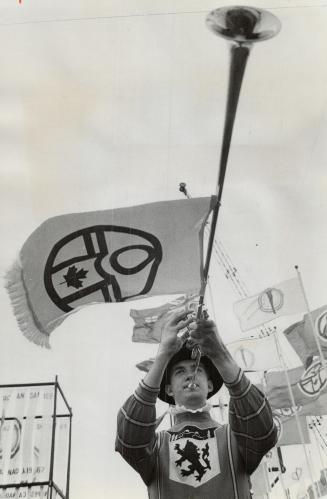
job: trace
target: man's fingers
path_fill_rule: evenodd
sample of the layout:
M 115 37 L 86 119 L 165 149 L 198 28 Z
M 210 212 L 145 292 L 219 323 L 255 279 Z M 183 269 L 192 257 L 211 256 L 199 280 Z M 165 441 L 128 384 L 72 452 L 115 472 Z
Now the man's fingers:
M 173 310 L 169 312 L 170 317 L 168 322 L 172 324 L 172 325 L 176 325 L 183 317 L 185 317 L 187 311 L 185 306 L 176 310 Z
M 177 310 L 171 313 L 171 316 L 168 322 L 171 326 L 177 326 L 177 324 L 180 329 L 183 327 L 185 327 L 193 321 L 194 321 L 193 313 L 189 311 L 188 312 L 186 307 Z
M 203 341 L 204 339 L 203 334 L 200 333 L 196 331 L 191 331 L 190 334 L 190 341 L 192 341 L 196 343 L 199 343 L 199 341 Z
M 193 341 L 194 340 L 188 339 L 186 343 L 186 347 L 191 350 L 198 344 Z
M 188 328 L 190 332 L 190 337 L 195 340 L 197 341 L 202 340 L 202 341 L 214 335 L 216 336 L 216 329 L 212 327 L 200 327 L 198 323 L 191 323 Z
M 194 318 L 192 315 L 190 316 L 183 320 L 183 319 L 178 322 L 177 325 L 179 329 L 182 329 L 192 324 L 193 321 L 194 323 Z
M 197 322 L 198 327 L 205 328 L 210 328 L 208 329 L 214 328 L 216 327 L 215 322 L 211 320 L 203 319 L 198 319 Z
M 189 337 L 189 333 L 186 329 L 180 336 L 179 338 L 181 342 L 181 344 L 185 342 L 184 341 L 188 339 Z
M 216 331 L 216 327 L 214 322 L 212 321 L 205 321 L 201 319 L 199 320 L 194 321 L 194 324 L 190 325 L 190 329 L 193 331 L 199 331 L 205 333 L 205 334 L 208 333 Z

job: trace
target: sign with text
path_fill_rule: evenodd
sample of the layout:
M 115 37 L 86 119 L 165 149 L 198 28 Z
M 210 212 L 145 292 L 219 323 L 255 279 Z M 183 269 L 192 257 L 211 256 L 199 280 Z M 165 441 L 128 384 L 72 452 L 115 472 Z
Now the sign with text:
M 52 417 L 54 397 L 54 386 L 24 386 L 12 388 L 4 388 L 0 390 L 0 409 L 1 413 L 0 434 L 0 485 L 7 484 L 29 483 L 35 481 L 47 481 L 49 476 L 50 454 L 52 431 Z
M 31 385 L 18 387 L 0 387 L 0 485 L 9 485 L 30 484 L 34 482 L 48 482 L 50 475 L 50 462 L 54 414 L 54 385 Z M 56 414 L 55 447 L 55 465 L 54 473 L 58 476 L 56 482 L 60 489 L 64 490 L 66 486 L 66 475 L 68 455 L 69 416 Z M 10 497 L 47 497 L 47 487 L 33 487 L 28 490 L 25 486 L 18 489 L 9 489 L 0 490 L 0 499 Z

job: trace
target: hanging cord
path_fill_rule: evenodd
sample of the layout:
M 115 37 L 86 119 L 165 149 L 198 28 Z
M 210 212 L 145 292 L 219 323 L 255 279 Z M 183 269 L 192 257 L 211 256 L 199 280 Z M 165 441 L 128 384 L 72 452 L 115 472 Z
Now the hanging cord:
M 213 244 L 213 254 L 217 263 L 221 268 L 225 277 L 230 283 L 234 291 L 239 297 L 244 298 L 248 296 L 245 285 L 238 275 L 238 271 L 236 267 L 232 262 L 226 251 L 223 247 L 222 243 L 215 238 Z M 189 199 L 193 198 L 192 197 L 186 187 L 186 183 L 182 182 L 179 185 L 179 190 Z M 209 227 L 206 224 L 205 226 L 204 232 L 207 237 L 209 234 Z
M 248 291 L 244 282 L 244 281 L 240 278 L 238 270 L 234 265 L 231 260 L 230 257 L 225 249 L 221 240 L 217 240 L 219 241 L 216 241 L 216 245 L 220 252 L 220 254 L 223 259 L 226 263 L 228 268 L 226 278 L 229 279 L 230 277 L 234 279 L 234 281 L 238 288 L 240 296 L 244 298 L 248 296 Z
M 177 16 L 197 14 L 206 14 L 209 10 L 196 10 L 194 11 L 180 11 L 158 12 L 127 14 L 122 14 L 98 16 L 93 16 L 62 18 L 53 18 L 37 20 L 9 22 L 0 23 L 0 27 L 6 27 L 20 25 L 55 23 L 80 22 L 84 22 L 108 20 L 137 18 L 152 17 Z M 288 5 L 276 7 L 270 7 L 270 10 L 300 9 L 324 8 L 327 7 L 327 2 L 326 4 L 316 5 Z M 17 3 L 22 5 L 24 4 L 23 0 L 17 0 Z
M 327 451 L 326 453 L 327 447 L 327 443 L 319 429 L 318 426 L 321 424 L 319 420 L 317 421 L 318 418 L 314 416 L 311 416 L 311 422 L 309 425 L 313 432 L 315 432 L 319 435 L 321 448 L 322 448 L 326 456 L 327 456 Z M 316 418 L 316 421 L 313 419 Z

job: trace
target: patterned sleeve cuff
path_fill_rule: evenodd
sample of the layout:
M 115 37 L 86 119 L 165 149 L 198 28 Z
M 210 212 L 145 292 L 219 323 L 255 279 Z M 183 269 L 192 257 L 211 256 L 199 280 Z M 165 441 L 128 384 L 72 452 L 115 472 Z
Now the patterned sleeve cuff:
M 232 382 L 230 383 L 225 383 L 225 384 L 228 389 L 231 398 L 238 399 L 243 397 L 247 394 L 251 387 L 251 383 L 250 381 L 245 375 L 242 369 L 240 368 L 237 378 Z
M 159 390 L 159 388 L 154 388 L 149 386 L 142 380 L 141 380 L 134 394 L 134 395 L 137 400 L 145 405 L 155 405 L 158 396 Z

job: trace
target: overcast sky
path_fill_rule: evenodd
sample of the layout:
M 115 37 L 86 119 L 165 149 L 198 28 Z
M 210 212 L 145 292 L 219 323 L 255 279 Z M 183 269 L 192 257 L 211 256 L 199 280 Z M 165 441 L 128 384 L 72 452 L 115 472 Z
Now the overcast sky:
M 96 0 L 0 0 L 0 165 L 1 249 L 0 270 L 2 277 L 12 264 L 26 238 L 45 219 L 60 214 L 120 207 L 171 199 L 182 199 L 177 185 L 184 180 L 192 196 L 207 196 L 214 193 L 224 117 L 230 53 L 227 42 L 214 36 L 205 26 L 206 12 L 233 1 L 192 0 Z M 251 294 L 295 276 L 294 264 L 300 267 L 311 308 L 327 304 L 325 286 L 327 278 L 326 195 L 327 124 L 326 103 L 327 64 L 326 3 L 322 0 L 259 0 L 255 5 L 268 9 L 280 18 L 283 27 L 278 37 L 254 46 L 246 69 L 228 166 L 217 234 Z M 145 486 L 114 451 L 116 413 L 141 376 L 134 364 L 156 353 L 153 345 L 131 344 L 132 326 L 129 309 L 147 307 L 166 298 L 122 304 L 92 306 L 72 315 L 51 334 L 49 351 L 28 342 L 18 330 L 6 292 L 1 285 L 1 383 L 53 381 L 56 373 L 74 413 L 71 498 L 80 499 L 116 497 L 140 499 L 146 497 Z M 242 336 L 231 307 L 238 298 L 214 258 L 210 274 L 218 326 L 226 343 Z M 298 320 L 302 315 L 281 320 L 282 327 Z

